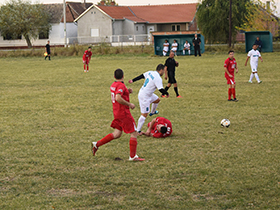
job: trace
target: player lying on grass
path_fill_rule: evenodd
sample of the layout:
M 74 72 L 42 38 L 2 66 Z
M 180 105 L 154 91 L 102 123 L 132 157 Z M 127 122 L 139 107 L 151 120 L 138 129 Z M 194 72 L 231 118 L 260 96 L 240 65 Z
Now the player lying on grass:
M 146 72 L 131 80 L 129 80 L 129 83 L 132 83 L 141 79 L 145 79 L 144 83 L 140 90 L 139 91 L 138 98 L 140 107 L 141 115 L 139 119 L 138 120 L 137 131 L 140 135 L 141 129 L 149 112 L 150 112 L 149 116 L 155 115 L 153 114 L 158 114 L 158 110 L 157 112 L 156 109 L 160 101 L 159 97 L 155 94 L 154 93 L 154 92 L 157 88 L 161 93 L 167 97 L 169 96 L 168 92 L 163 88 L 162 79 L 161 77 L 164 73 L 164 67 L 166 67 L 162 64 L 159 64 L 156 69 L 156 71 L 150 71 Z M 152 104 L 151 113 L 150 110 L 150 105 Z
M 143 134 L 147 136 L 151 136 L 155 138 L 164 138 L 170 136 L 172 133 L 172 126 L 171 122 L 167 119 L 163 117 L 156 117 L 158 118 L 154 118 L 151 122 L 148 123 L 148 127 L 147 131 L 142 133 Z

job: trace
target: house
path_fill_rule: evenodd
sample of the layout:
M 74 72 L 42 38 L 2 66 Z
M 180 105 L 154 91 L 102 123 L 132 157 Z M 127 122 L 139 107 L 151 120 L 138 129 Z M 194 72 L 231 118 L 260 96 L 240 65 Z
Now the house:
M 185 31 L 196 31 L 197 27 L 195 19 L 197 4 L 184 4 L 162 5 L 132 6 L 117 6 L 113 3 L 109 6 L 103 4 L 99 5 L 93 5 L 83 12 L 79 17 L 74 20 L 78 26 L 78 37 L 79 43 L 110 42 L 112 43 L 117 42 L 140 42 L 151 41 L 151 32 L 164 33 L 181 33 Z
M 64 45 L 65 40 L 64 37 L 64 33 L 63 4 L 44 4 L 43 6 L 49 13 L 51 18 L 50 20 L 51 26 L 51 30 L 45 35 L 39 32 L 38 35 L 38 39 L 32 41 L 32 46 L 42 46 L 46 45 L 47 40 L 50 40 L 51 45 Z M 93 5 L 90 3 L 84 3 L 70 2 L 66 2 L 66 27 L 67 43 L 71 44 L 77 42 L 77 24 L 73 21 L 79 16 L 88 8 Z M 26 41 L 23 36 L 20 36 L 16 39 L 6 39 L 2 36 L 0 36 L 0 48 L 19 47 L 27 47 Z

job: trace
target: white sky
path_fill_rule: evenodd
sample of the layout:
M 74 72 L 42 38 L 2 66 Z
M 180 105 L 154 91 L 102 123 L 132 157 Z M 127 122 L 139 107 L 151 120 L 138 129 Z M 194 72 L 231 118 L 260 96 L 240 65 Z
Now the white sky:
M 124 5 L 146 5 L 151 4 L 149 5 L 167 4 L 171 4 L 190 3 L 196 3 L 201 1 L 199 0 L 115 0 L 117 4 L 121 6 Z M 30 0 L 33 2 L 40 1 L 38 2 L 46 4 L 51 3 L 63 3 L 63 0 Z M 274 0 L 274 3 L 275 1 L 277 7 L 276 14 L 279 18 L 280 16 L 280 0 Z M 101 1 L 99 0 L 86 0 L 86 2 L 92 3 L 96 3 Z M 0 5 L 3 4 L 10 0 L 0 0 Z M 64 1 L 83 2 L 83 0 L 82 0 L 66 0 Z M 260 0 L 265 3 L 268 0 Z

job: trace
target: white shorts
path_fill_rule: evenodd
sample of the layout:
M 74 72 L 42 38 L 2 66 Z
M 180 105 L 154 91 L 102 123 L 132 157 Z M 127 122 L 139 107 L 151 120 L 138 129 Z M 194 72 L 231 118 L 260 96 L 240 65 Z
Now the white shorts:
M 253 73 L 257 72 L 257 67 L 259 66 L 254 65 L 253 67 L 251 64 L 251 69 Z
M 140 95 L 138 95 L 138 97 L 140 108 L 141 113 L 149 113 L 150 111 L 150 105 L 151 103 L 159 98 L 156 94 L 152 93 L 154 94 L 151 97 L 147 98 L 146 98 Z
M 176 50 L 177 52 L 177 48 L 172 48 L 171 50 L 175 52 Z

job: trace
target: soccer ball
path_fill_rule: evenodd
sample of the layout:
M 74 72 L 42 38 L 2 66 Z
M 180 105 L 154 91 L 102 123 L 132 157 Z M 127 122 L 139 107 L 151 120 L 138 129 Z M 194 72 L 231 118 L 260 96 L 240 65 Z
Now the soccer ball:
M 229 127 L 230 125 L 230 121 L 227 119 L 223 119 L 221 122 L 221 126 L 225 127 Z

